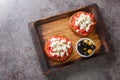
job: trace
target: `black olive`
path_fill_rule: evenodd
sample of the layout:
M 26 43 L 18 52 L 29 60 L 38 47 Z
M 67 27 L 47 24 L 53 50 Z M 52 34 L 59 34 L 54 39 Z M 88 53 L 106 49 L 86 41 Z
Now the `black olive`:
M 91 46 L 88 46 L 87 49 L 91 49 Z
M 87 48 L 87 44 L 85 42 L 82 46 L 83 48 Z
M 82 49 L 78 49 L 78 51 L 82 54 L 84 54 L 84 51 Z
M 77 46 L 81 46 L 81 45 L 80 41 Z
M 83 42 L 81 42 L 81 46 L 85 45 L 85 43 Z
M 80 47 L 78 47 L 78 50 L 79 52 L 82 51 L 84 50 Z
M 89 54 L 85 51 L 84 50 L 84 55 L 88 55 Z
M 92 45 L 91 48 L 93 51 L 95 49 L 95 45 Z
M 82 49 L 82 46 L 77 46 L 77 47 L 79 50 Z

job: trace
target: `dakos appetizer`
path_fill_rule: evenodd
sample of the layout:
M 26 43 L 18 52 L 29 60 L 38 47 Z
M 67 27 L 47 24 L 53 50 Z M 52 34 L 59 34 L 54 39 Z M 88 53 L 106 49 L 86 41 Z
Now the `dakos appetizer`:
M 93 28 L 95 27 L 96 23 L 95 19 L 94 14 L 82 11 L 78 12 L 77 12 L 72 15 L 70 19 L 70 26 L 73 31 L 74 32 L 79 35 L 83 36 L 87 36 L 91 31 L 92 33 Z
M 45 44 L 45 52 L 48 57 L 52 60 L 56 61 L 60 61 L 61 62 L 67 60 L 71 55 L 73 50 L 72 43 L 69 39 L 62 35 L 58 35 L 60 36 L 54 36 L 49 39 Z

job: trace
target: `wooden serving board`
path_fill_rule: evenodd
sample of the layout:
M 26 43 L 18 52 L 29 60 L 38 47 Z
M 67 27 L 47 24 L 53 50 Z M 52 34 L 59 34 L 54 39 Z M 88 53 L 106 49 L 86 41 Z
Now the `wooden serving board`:
M 84 38 L 80 36 L 75 34 L 70 28 L 69 21 L 70 21 L 70 17 L 76 12 L 80 11 L 84 11 L 92 13 L 95 15 L 95 19 L 97 22 L 97 24 L 92 32 L 87 36 L 85 37 L 90 38 L 95 42 L 96 46 L 96 51 L 94 55 L 96 55 L 102 52 L 106 52 L 108 53 L 110 52 L 110 48 L 111 40 L 107 32 L 102 18 L 98 7 L 97 4 L 93 4 L 75 10 L 69 11 L 65 13 L 60 14 L 46 18 L 38 20 L 38 21 L 31 22 L 29 25 L 29 27 L 33 40 L 33 41 L 35 45 L 36 51 L 38 55 L 44 74 L 48 74 L 52 72 L 60 69 L 70 64 L 74 64 L 74 62 L 83 59 L 79 54 L 78 56 L 77 50 L 76 52 L 75 46 L 78 40 L 82 38 Z M 45 55 L 44 46 L 45 42 L 50 39 L 50 38 L 55 35 L 63 35 L 67 37 L 68 39 L 72 41 L 73 47 L 73 52 L 69 59 L 64 62 L 56 62 L 51 60 Z

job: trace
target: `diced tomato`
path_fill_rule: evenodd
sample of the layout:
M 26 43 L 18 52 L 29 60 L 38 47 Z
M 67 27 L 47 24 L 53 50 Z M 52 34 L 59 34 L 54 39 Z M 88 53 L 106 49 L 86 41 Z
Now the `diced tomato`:
M 78 29 L 79 29 L 79 26 L 76 26 L 73 28 Z
M 75 22 L 76 18 L 80 17 L 78 16 L 74 16 L 74 19 L 73 19 Z
M 71 24 L 73 27 L 75 23 L 73 20 Z
M 80 15 L 80 13 L 77 13 L 76 16 L 77 19 Z

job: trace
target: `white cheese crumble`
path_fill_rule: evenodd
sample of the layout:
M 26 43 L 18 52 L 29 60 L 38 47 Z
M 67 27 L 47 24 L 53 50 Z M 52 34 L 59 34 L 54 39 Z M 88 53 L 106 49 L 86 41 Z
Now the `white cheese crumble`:
M 58 40 L 56 38 L 52 38 L 50 41 L 52 42 Z
M 70 45 L 71 43 L 71 41 L 69 41 L 66 43 Z
M 77 19 L 76 17 L 75 25 L 80 27 L 81 30 L 83 30 L 83 29 L 88 32 L 90 28 L 90 27 L 93 23 L 90 16 L 89 15 L 81 14 Z M 78 30 L 75 31 L 78 32 Z
M 76 32 L 79 32 L 79 29 L 76 29 Z
M 53 38 L 49 41 L 51 41 L 50 47 L 52 48 L 52 52 L 50 54 L 53 56 L 57 55 L 58 56 L 63 57 L 66 53 L 67 57 L 69 55 L 67 51 L 70 47 L 71 43 L 71 41 L 67 41 L 64 39 L 65 40 L 61 40 L 57 38 Z

